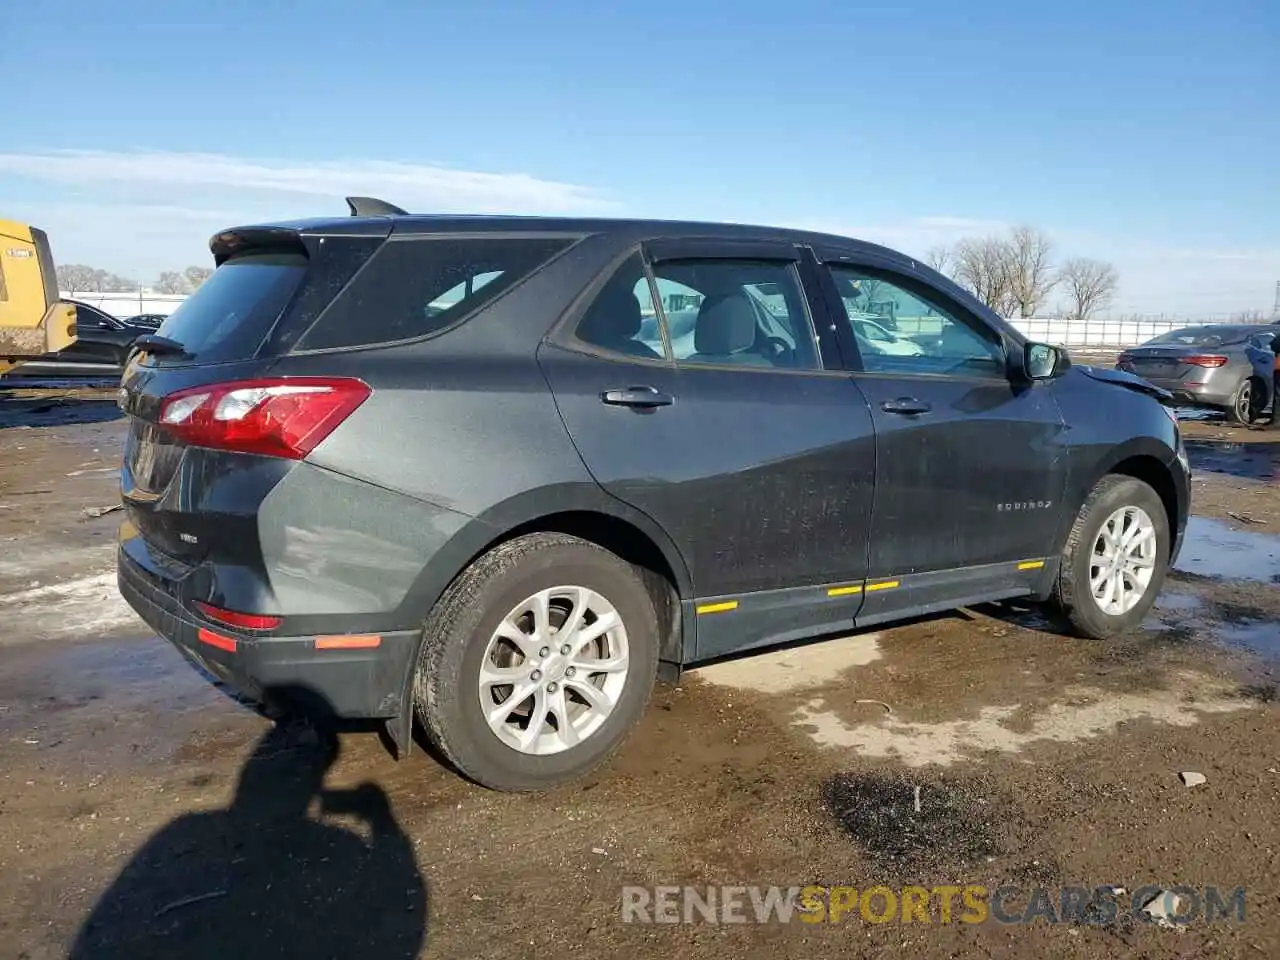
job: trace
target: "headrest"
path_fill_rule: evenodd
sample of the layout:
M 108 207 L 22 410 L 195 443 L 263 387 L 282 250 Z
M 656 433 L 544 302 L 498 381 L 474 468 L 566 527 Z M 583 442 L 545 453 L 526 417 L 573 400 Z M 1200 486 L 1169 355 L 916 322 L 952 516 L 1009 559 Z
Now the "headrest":
M 695 351 L 700 354 L 724 356 L 734 354 L 750 348 L 755 342 L 757 331 L 757 319 L 755 311 L 745 293 L 734 293 L 706 299 L 701 306 L 696 320 L 695 337 Z

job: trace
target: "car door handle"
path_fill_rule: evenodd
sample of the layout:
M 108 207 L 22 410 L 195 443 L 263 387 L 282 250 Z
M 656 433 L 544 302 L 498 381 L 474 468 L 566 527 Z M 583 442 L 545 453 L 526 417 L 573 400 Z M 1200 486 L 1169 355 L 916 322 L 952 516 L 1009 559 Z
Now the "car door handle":
M 895 399 L 883 401 L 880 408 L 885 412 L 903 415 L 916 415 L 931 412 L 931 404 L 913 397 L 900 397 Z
M 605 404 L 631 407 L 636 408 L 651 408 L 668 406 L 674 403 L 674 397 L 668 394 L 663 393 L 651 386 L 634 386 L 626 388 L 606 390 L 601 395 L 601 399 Z

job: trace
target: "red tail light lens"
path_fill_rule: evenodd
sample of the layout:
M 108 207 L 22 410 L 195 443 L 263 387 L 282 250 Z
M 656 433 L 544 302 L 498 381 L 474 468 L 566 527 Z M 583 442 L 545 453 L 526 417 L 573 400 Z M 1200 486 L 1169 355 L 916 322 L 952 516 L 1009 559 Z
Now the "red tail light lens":
M 369 397 L 372 390 L 357 379 L 296 377 L 234 381 L 183 390 L 164 398 L 159 424 L 190 445 L 301 460 Z
M 219 608 L 201 601 L 195 601 L 194 605 L 206 616 L 213 620 L 237 628 L 251 630 L 270 630 L 280 625 L 282 618 L 278 616 L 242 613 Z
M 1183 363 L 1198 366 L 1210 368 L 1216 368 L 1225 365 L 1228 361 L 1227 357 L 1219 355 L 1193 355 L 1181 358 Z

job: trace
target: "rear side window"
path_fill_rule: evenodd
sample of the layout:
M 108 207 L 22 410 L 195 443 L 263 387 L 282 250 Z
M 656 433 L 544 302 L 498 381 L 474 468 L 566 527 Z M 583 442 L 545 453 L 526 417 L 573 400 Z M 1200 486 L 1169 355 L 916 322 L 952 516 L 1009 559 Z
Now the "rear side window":
M 389 240 L 310 330 L 304 334 L 295 349 L 310 350 L 376 345 L 424 337 L 452 325 L 526 277 L 571 243 L 569 238 L 473 238 Z
M 254 355 L 300 283 L 307 268 L 307 258 L 302 254 L 266 253 L 243 256 L 226 261 L 161 324 L 157 334 L 179 341 L 196 363 L 215 363 L 246 359 Z

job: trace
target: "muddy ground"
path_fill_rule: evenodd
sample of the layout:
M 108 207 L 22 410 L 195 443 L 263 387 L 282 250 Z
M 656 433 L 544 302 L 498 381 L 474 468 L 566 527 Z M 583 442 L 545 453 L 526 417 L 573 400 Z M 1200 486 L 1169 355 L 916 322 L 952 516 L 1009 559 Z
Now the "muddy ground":
M 1208 422 L 1190 423 L 1197 517 L 1180 564 L 1143 632 L 1110 645 L 1066 638 L 1037 610 L 995 606 L 715 664 L 658 689 L 641 726 L 607 766 L 583 782 L 545 796 L 507 797 L 467 784 L 420 751 L 397 764 L 373 731 L 277 726 L 206 681 L 135 618 L 115 594 L 111 545 L 118 514 L 92 517 L 84 511 L 113 504 L 122 427 L 107 384 L 100 392 L 0 391 L 0 780 L 0 957 L 510 956 L 811 957 L 1280 957 L 1280 709 L 1275 702 L 1280 639 L 1280 448 L 1267 434 Z M 623 886 L 716 885 L 1018 886 L 1017 913 L 1033 888 L 1123 886 L 1118 921 L 944 923 L 935 904 L 928 923 L 870 922 L 855 909 L 838 923 L 623 923 Z M 1146 885 L 1245 889 L 1245 918 L 1165 928 L 1128 919 L 1128 895 Z M 1204 785 L 1184 787 L 1179 772 L 1202 772 Z

